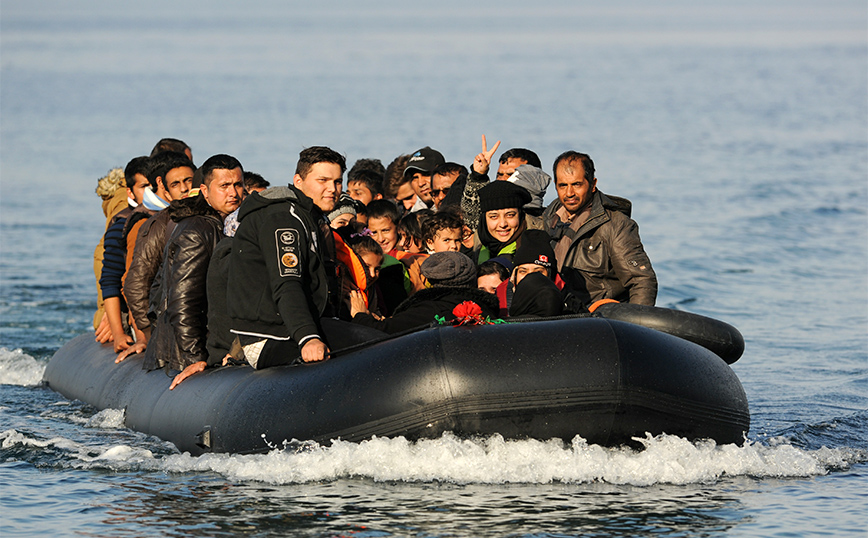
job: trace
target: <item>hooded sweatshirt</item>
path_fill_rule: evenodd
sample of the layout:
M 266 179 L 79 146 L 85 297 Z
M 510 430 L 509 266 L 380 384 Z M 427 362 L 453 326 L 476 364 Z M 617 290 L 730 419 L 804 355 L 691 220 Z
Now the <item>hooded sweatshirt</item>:
M 229 265 L 229 286 L 227 292 L 227 307 L 232 324 L 232 333 L 249 337 L 282 340 L 294 340 L 300 347 L 311 338 L 323 339 L 319 321 L 329 308 L 329 281 L 334 278 L 334 268 L 327 255 L 326 237 L 323 232 L 324 217 L 321 212 L 304 193 L 292 186 L 271 188 L 249 195 L 243 202 L 238 215 L 239 226 L 234 237 Z

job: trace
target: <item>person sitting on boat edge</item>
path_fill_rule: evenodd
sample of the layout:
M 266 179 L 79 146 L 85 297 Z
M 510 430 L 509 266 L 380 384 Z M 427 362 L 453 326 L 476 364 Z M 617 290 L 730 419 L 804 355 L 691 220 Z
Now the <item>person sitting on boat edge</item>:
M 170 390 L 191 375 L 220 363 L 210 359 L 207 349 L 207 321 L 208 307 L 206 282 L 210 260 L 216 246 L 223 237 L 224 218 L 237 208 L 243 193 L 243 169 L 239 161 L 232 156 L 220 154 L 211 157 L 202 165 L 203 181 L 198 195 L 174 202 L 167 210 L 176 224 L 166 243 L 163 262 L 152 292 L 150 315 L 153 329 L 146 351 L 143 368 L 150 370 L 158 368 L 181 371 L 172 382 Z
M 246 361 L 258 369 L 292 362 L 300 356 L 304 363 L 325 360 L 329 351 L 320 323 L 321 317 L 335 314 L 335 295 L 340 301 L 340 291 L 337 287 L 332 234 L 324 215 L 333 210 L 341 190 L 343 174 L 346 166 L 344 157 L 328 147 L 315 146 L 304 149 L 300 154 L 292 184 L 285 187 L 274 187 L 247 197 L 239 214 L 239 223 L 229 261 L 229 280 L 232 284 L 227 291 L 227 308 L 232 321 L 232 332 L 237 336 Z
M 127 246 L 125 233 L 127 220 L 142 203 L 145 189 L 148 184 L 147 173 L 149 158 L 143 156 L 132 159 L 125 168 L 124 174 L 129 198 L 128 206 L 116 214 L 106 231 L 103 238 L 104 251 L 99 283 L 103 300 L 104 314 L 102 323 L 108 323 L 111 333 L 114 351 L 121 352 L 134 344 L 133 338 L 127 333 L 124 321 L 127 308 L 123 296 L 123 277 L 126 271 Z M 99 335 L 96 341 L 100 341 Z
M 105 315 L 102 293 L 99 281 L 101 275 L 105 249 L 104 244 L 105 232 L 114 221 L 116 215 L 129 206 L 129 194 L 123 168 L 114 168 L 105 176 L 99 179 L 95 192 L 102 198 L 102 208 L 106 221 L 104 229 L 93 255 L 94 262 L 93 266 L 97 292 L 97 309 L 93 317 L 93 326 L 96 342 L 105 343 L 114 340 Z
M 472 301 L 481 307 L 483 315 L 494 318 L 498 317 L 498 306 L 496 297 L 484 291 L 476 289 L 476 267 L 467 255 L 451 251 L 431 254 L 421 265 L 422 274 L 431 286 L 414 294 L 397 307 L 393 315 L 383 320 L 376 320 L 364 307 L 364 300 L 358 292 L 351 292 L 353 322 L 377 329 L 389 334 L 393 334 L 430 324 L 439 315 L 449 320 L 454 319 L 453 308 L 466 301 Z
M 554 162 L 555 182 L 558 199 L 551 203 L 543 215 L 544 225 L 554 244 L 558 271 L 568 288 L 585 307 L 604 299 L 654 306 L 658 287 L 656 276 L 640 239 L 638 225 L 630 217 L 632 204 L 629 200 L 604 194 L 598 190 L 593 161 L 588 155 L 570 150 L 559 155 Z
M 132 247 L 128 247 L 128 265 L 124 281 L 124 295 L 135 327 L 136 343 L 119 354 L 115 362 L 122 362 L 127 356 L 145 351 L 151 331 L 151 325 L 148 315 L 150 304 L 150 289 L 162 263 L 167 236 L 174 228 L 174 223 L 169 217 L 169 212 L 165 210 L 171 202 L 186 197 L 192 187 L 192 177 L 196 169 L 185 153 L 164 151 L 150 158 L 150 168 L 147 174 L 149 185 L 145 190 L 143 204 L 151 216 L 133 225 L 128 242 L 133 240 Z

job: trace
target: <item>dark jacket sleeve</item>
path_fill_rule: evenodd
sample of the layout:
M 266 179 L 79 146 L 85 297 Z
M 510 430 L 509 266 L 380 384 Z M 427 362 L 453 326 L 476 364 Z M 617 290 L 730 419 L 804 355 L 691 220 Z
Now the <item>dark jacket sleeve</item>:
M 377 320 L 369 314 L 361 313 L 353 317 L 352 322 L 382 331 L 388 334 L 393 334 L 419 327 L 423 327 L 433 322 L 435 315 L 438 315 L 438 311 L 434 305 L 426 304 L 420 304 L 412 308 L 399 313 L 391 317 L 381 320 Z
M 109 227 L 104 236 L 104 242 L 105 250 L 102 270 L 99 283 L 103 294 L 103 298 L 121 297 L 122 282 L 126 263 L 126 251 L 123 233 L 126 218 L 120 218 Z
M 208 322 L 207 350 L 209 355 L 208 362 L 209 367 L 222 365 L 222 360 L 228 352 L 235 337 L 231 332 L 231 322 L 227 309 L 228 269 L 229 261 L 232 248 L 233 237 L 224 237 L 216 246 L 209 263 L 207 278 Z
M 318 310 L 307 291 L 313 288 L 311 267 L 317 264 L 317 255 L 313 250 L 309 235 L 314 231 L 308 230 L 300 220 L 288 212 L 271 213 L 267 223 L 259 228 L 258 240 L 265 263 L 273 300 L 284 323 L 294 341 L 302 345 L 312 337 L 322 338 L 318 326 Z
M 649 258 L 645 251 L 640 238 L 637 223 L 628 217 L 620 215 L 614 215 L 612 222 L 610 242 L 611 261 L 613 269 L 620 282 L 629 293 L 629 302 L 633 304 L 639 304 L 651 306 L 655 305 L 658 287 L 657 279 Z
M 127 299 L 129 309 L 138 328 L 142 330 L 151 326 L 147 315 L 149 306 L 149 295 L 150 289 L 162 263 L 166 239 L 165 234 L 165 226 L 157 222 L 157 214 L 143 225 L 136 240 L 133 258 L 124 281 L 124 294 Z
M 207 331 L 207 301 L 206 284 L 208 267 L 212 253 L 219 238 L 218 230 L 206 230 L 199 227 L 191 227 L 184 230 L 168 246 L 166 251 L 168 270 L 175 284 L 167 293 L 166 310 L 170 324 L 173 328 L 183 367 L 199 361 L 207 361 L 208 355 L 206 347 Z

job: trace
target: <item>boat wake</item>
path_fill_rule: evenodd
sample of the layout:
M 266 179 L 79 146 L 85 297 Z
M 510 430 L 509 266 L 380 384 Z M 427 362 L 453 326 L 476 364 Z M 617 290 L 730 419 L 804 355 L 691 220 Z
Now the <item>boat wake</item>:
M 806 448 L 797 434 L 746 441 L 743 446 L 719 445 L 710 440 L 694 442 L 670 434 L 636 439 L 643 449 L 601 447 L 577 437 L 568 443 L 558 440 L 506 440 L 498 435 L 466 439 L 447 433 L 438 438 L 411 442 L 404 438 L 376 438 L 358 443 L 338 440 L 327 446 L 311 442 L 266 440 L 273 449 L 264 455 L 208 454 L 197 456 L 178 452 L 171 444 L 124 428 L 124 411 L 108 408 L 92 415 L 91 407 L 59 400 L 27 413 L 30 418 L 9 422 L 0 436 L 0 459 L 26 460 L 41 466 L 123 472 L 213 473 L 232 481 L 295 484 L 352 479 L 368 479 L 379 482 L 487 484 L 603 483 L 640 486 L 667 484 L 713 483 L 732 477 L 767 478 L 800 478 L 822 475 L 868 461 L 868 450 L 836 444 L 839 448 Z M 19 350 L 0 349 L 0 384 L 34 387 L 41 384 L 46 364 Z M 78 437 L 74 432 L 83 425 L 86 433 Z M 52 423 L 52 427 L 40 428 L 43 421 Z
M 26 453 L 54 452 L 54 465 L 68 468 L 124 472 L 213 473 L 238 482 L 262 482 L 276 485 L 298 484 L 346 479 L 368 479 L 378 482 L 489 484 L 603 483 L 639 486 L 666 484 L 714 483 L 732 477 L 769 478 L 801 478 L 822 475 L 868 461 L 868 451 L 844 448 L 799 449 L 780 440 L 765 444 L 747 441 L 743 446 L 716 444 L 712 441 L 694 442 L 668 435 L 638 439 L 645 449 L 609 448 L 588 444 L 579 437 L 567 444 L 557 440 L 542 441 L 534 440 L 508 441 L 497 435 L 474 439 L 462 439 L 448 433 L 439 438 L 412 442 L 402 438 L 376 438 L 359 443 L 337 441 L 327 447 L 310 442 L 293 442 L 264 454 L 254 455 L 208 454 L 196 457 L 166 450 L 167 442 L 152 450 L 125 444 L 86 445 L 60 436 L 44 439 L 16 430 L 0 432 L 0 449 L 5 453 L 16 452 L 19 459 L 29 459 Z M 123 429 L 122 411 L 104 410 L 87 422 L 90 428 Z

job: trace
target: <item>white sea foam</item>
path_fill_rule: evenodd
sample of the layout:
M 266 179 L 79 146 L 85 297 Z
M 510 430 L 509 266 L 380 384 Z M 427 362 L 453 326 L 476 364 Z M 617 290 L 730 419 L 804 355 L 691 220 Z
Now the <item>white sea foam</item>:
M 27 386 L 34 386 L 40 384 L 47 364 L 38 361 L 30 355 L 24 353 L 21 349 L 9 350 L 6 348 L 0 348 L 0 384 Z
M 213 472 L 235 481 L 255 481 L 277 484 L 305 483 L 350 478 L 364 478 L 380 481 L 472 483 L 494 484 L 511 483 L 581 483 L 598 482 L 639 486 L 667 484 L 712 483 L 727 477 L 746 476 L 757 478 L 793 478 L 823 475 L 834 469 L 844 469 L 855 463 L 868 461 L 868 452 L 854 448 L 805 450 L 786 444 L 768 445 L 749 442 L 743 446 L 727 445 L 720 446 L 710 441 L 693 443 L 675 436 L 648 437 L 640 440 L 646 449 L 608 448 L 588 444 L 578 438 L 568 445 L 558 441 L 508 441 L 498 436 L 474 440 L 461 439 L 447 433 L 438 439 L 410 442 L 402 438 L 391 439 L 377 438 L 360 443 L 338 441 L 327 447 L 312 443 L 297 443 L 259 455 L 208 454 L 196 457 L 186 454 L 156 455 L 147 449 L 122 445 L 91 446 L 60 438 L 39 440 L 13 430 L 0 433 L 3 449 L 18 445 L 36 448 L 51 447 L 65 451 L 69 457 L 63 464 L 78 468 L 109 468 L 115 470 L 147 470 L 176 473 Z M 104 419 L 109 423 L 119 418 L 115 414 Z
M 164 470 L 182 472 L 188 470 L 217 472 L 235 480 L 255 480 L 278 484 L 328 480 L 346 477 L 360 477 L 383 481 L 395 481 L 473 483 L 564 483 L 602 482 L 643 486 L 661 483 L 680 484 L 716 481 L 725 476 L 783 477 L 805 477 L 826 474 L 830 468 L 843 466 L 866 456 L 837 450 L 805 451 L 785 444 L 773 447 L 750 443 L 742 447 L 731 445 L 719 446 L 712 442 L 692 443 L 675 435 L 642 439 L 646 450 L 639 451 L 623 448 L 611 449 L 589 444 L 578 438 L 568 446 L 558 441 L 506 441 L 498 436 L 472 441 L 445 434 L 441 438 L 411 443 L 403 439 L 375 439 L 360 443 L 337 442 L 329 447 L 304 445 L 299 449 L 275 450 L 266 455 L 248 456 L 206 455 L 194 458 L 186 454 L 165 457 Z
M 113 429 L 124 428 L 124 420 L 125 414 L 124 410 L 110 409 L 104 409 L 86 421 L 85 426 L 90 428 Z

